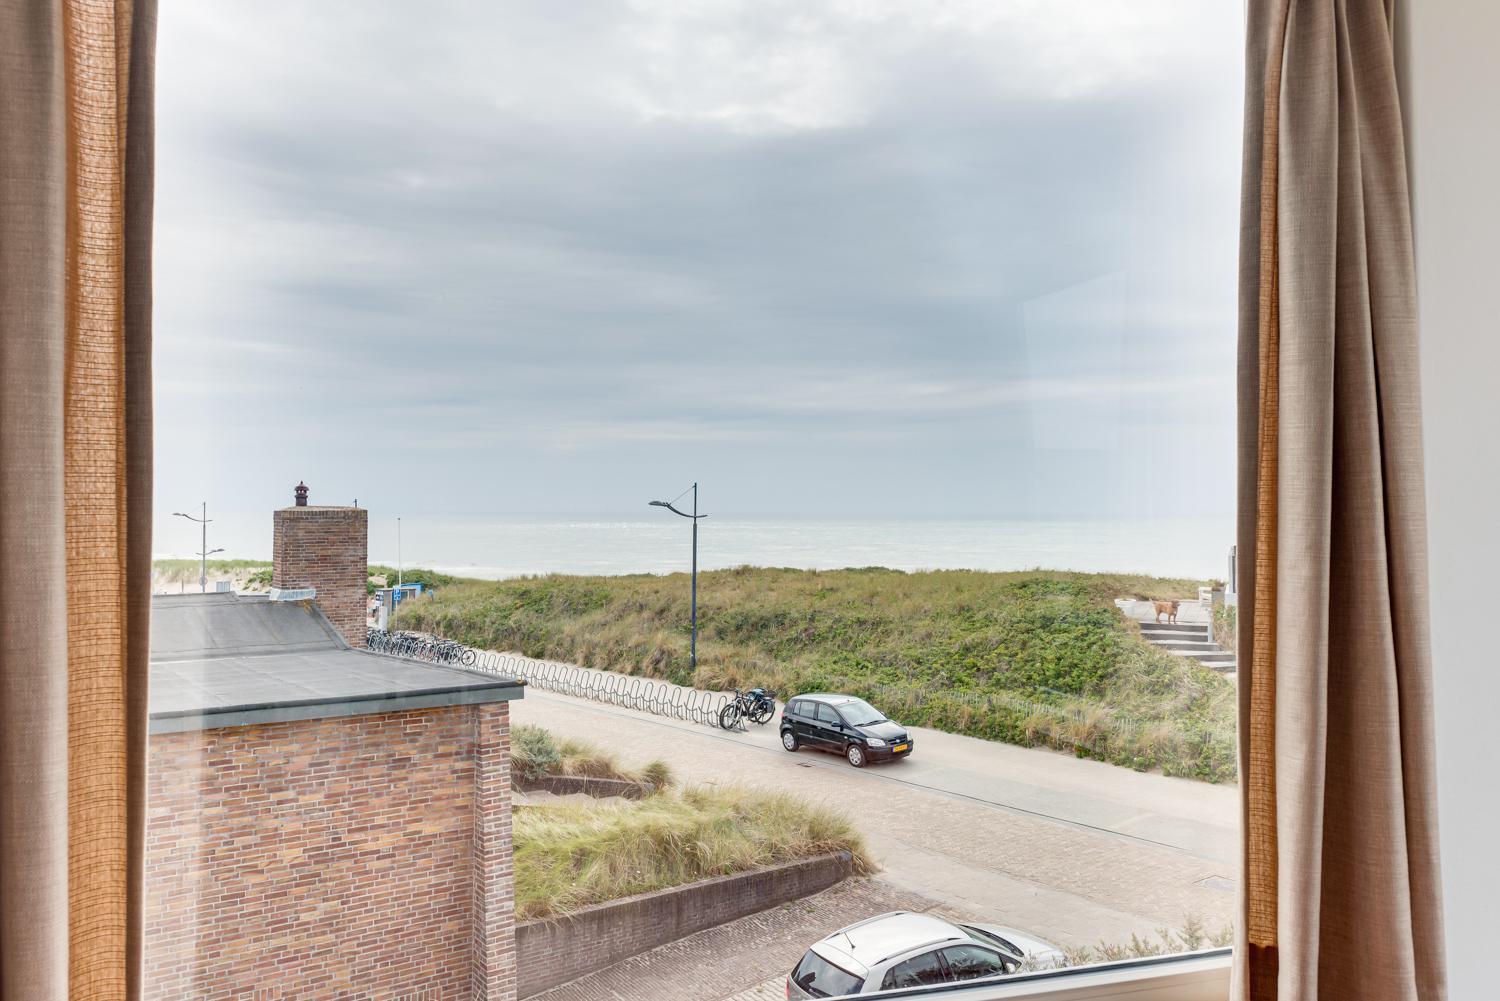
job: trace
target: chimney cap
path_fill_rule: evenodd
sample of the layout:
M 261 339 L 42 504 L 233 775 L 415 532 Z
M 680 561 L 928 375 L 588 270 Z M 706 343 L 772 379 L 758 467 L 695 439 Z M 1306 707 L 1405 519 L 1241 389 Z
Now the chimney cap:
M 300 482 L 294 490 L 295 500 L 295 505 L 299 507 L 305 507 L 307 504 L 309 489 L 304 482 Z

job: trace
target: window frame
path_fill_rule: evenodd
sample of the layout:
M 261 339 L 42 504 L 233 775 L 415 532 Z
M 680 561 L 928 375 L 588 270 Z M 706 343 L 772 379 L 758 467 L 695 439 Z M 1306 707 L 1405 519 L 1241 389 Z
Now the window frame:
M 948 972 L 951 982 L 958 983 L 1010 975 L 1019 965 L 1009 960 L 1002 950 L 973 941 L 966 942 L 952 942 L 940 947 L 938 951 L 944 967 Z M 946 953 L 954 949 L 971 949 L 990 954 L 998 959 L 1000 967 L 999 972 L 992 972 L 969 977 L 959 977 Z
M 881 991 L 907 989 L 913 987 L 930 987 L 947 985 L 955 982 L 945 958 L 941 955 L 944 946 L 939 945 L 926 948 L 921 952 L 892 964 L 881 978 Z M 887 983 L 895 974 L 897 969 L 929 956 L 935 959 L 938 971 L 943 977 L 942 981 L 932 984 L 896 985 Z
M 789 981 L 805 992 L 815 997 L 842 997 L 860 993 L 863 989 L 868 977 L 860 977 L 812 949 L 808 949 L 789 976 Z M 796 977 L 811 956 L 825 966 L 842 974 L 854 982 L 852 991 L 842 995 L 831 995 L 811 983 L 804 983 Z
M 948 999 L 955 1001 L 1133 1001 L 1142 997 L 1170 996 L 1175 1001 L 1229 1001 L 1233 950 L 1227 946 L 1200 951 L 1038 971 L 1020 972 L 1002 977 L 879 991 L 881 998 Z

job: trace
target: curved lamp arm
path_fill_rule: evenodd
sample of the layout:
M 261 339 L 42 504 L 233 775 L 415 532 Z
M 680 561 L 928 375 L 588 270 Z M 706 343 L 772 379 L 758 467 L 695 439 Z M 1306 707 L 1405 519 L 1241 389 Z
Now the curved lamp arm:
M 659 501 L 650 501 L 648 505 L 663 507 L 680 516 L 691 519 L 698 519 L 707 518 L 706 514 L 693 515 L 682 511 L 674 507 L 671 502 Z

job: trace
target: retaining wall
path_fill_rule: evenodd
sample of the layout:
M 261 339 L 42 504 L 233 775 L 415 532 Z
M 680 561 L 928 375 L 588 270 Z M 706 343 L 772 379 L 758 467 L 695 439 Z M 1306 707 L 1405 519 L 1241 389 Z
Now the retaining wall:
M 617 796 L 633 800 L 643 799 L 653 791 L 647 784 L 627 780 L 581 776 L 548 775 L 534 779 L 521 777 L 518 773 L 515 779 L 516 787 L 525 791 L 544 791 L 559 795 L 581 793 L 598 798 Z
M 845 851 L 806 860 L 708 880 L 588 907 L 563 917 L 519 923 L 516 928 L 518 997 L 524 998 L 690 934 L 821 891 L 852 875 L 852 857 Z

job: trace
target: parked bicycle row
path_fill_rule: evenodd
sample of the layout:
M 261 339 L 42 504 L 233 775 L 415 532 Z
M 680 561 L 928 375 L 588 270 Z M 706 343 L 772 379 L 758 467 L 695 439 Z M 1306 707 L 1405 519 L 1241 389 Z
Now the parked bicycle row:
M 367 632 L 367 648 L 374 652 L 447 665 L 474 667 L 478 661 L 478 652 L 460 643 L 423 634 L 404 632 L 390 632 L 370 628 Z

